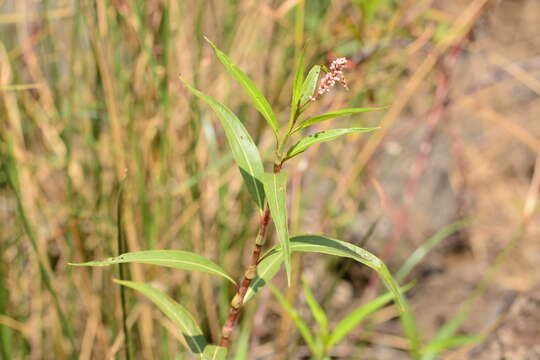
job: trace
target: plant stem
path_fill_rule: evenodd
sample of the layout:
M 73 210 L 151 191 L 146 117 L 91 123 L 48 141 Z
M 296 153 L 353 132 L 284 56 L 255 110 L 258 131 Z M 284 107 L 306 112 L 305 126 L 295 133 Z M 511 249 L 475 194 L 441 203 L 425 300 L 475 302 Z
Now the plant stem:
M 239 286 L 235 295 L 231 302 L 231 305 L 228 317 L 222 329 L 222 335 L 219 346 L 225 347 L 229 346 L 233 330 L 246 294 L 251 282 L 256 275 L 256 270 L 260 257 L 262 247 L 266 239 L 267 230 L 270 222 L 271 216 L 270 210 L 267 203 L 265 205 L 265 210 L 261 218 L 258 233 L 255 242 L 255 247 L 252 253 L 250 263 Z M 274 164 L 274 173 L 279 173 L 283 162 Z
M 268 205 L 266 205 L 264 213 L 261 217 L 261 219 L 254 249 L 252 253 L 250 263 L 245 273 L 242 281 L 231 303 L 231 306 L 228 317 L 222 329 L 222 335 L 220 343 L 220 346 L 228 347 L 229 345 L 234 326 L 240 311 L 246 293 L 252 280 L 256 274 L 256 268 L 260 257 L 261 249 L 265 239 L 269 222 L 271 217 Z

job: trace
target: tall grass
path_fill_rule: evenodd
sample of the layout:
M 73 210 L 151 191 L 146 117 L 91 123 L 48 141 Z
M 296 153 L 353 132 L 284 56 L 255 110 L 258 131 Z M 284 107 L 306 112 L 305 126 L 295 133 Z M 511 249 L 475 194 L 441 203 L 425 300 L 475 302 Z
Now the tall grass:
M 366 1 L 362 0 L 319 1 L 191 0 L 45 1 L 7 0 L 0 3 L 0 205 L 0 355 L 5 359 L 26 358 L 113 358 L 123 351 L 121 297 L 108 272 L 100 269 L 68 269 L 67 262 L 109 257 L 117 253 L 117 198 L 121 181 L 124 195 L 122 211 L 127 250 L 156 249 L 189 249 L 220 264 L 237 279 L 246 255 L 240 249 L 248 248 L 259 219 L 227 152 L 224 135 L 208 110 L 180 86 L 178 74 L 199 89 L 211 89 L 212 95 L 229 105 L 254 133 L 254 139 L 269 156 L 273 135 L 238 87 L 228 79 L 204 42 L 204 34 L 214 41 L 259 84 L 275 106 L 276 115 L 284 118 L 290 99 L 287 86 L 293 82 L 295 50 L 305 42 L 307 64 L 325 63 L 334 56 L 348 56 L 355 62 L 348 75 L 350 91 L 320 99 L 320 113 L 345 107 L 392 105 L 384 118 L 376 113 L 346 120 L 357 126 L 375 126 L 382 122 L 383 134 L 366 144 L 364 138 L 348 139 L 326 147 L 325 155 L 312 148 L 301 161 L 290 161 L 294 179 L 290 215 L 295 231 L 326 232 L 355 242 L 368 228 L 374 210 L 367 208 L 381 199 L 380 217 L 394 219 L 384 191 L 377 191 L 378 156 L 388 143 L 421 126 L 422 115 L 428 111 L 439 63 L 457 46 L 468 46 L 467 34 L 484 10 L 485 1 L 474 1 L 454 12 L 436 9 L 425 2 Z M 154 282 L 179 298 L 200 321 L 204 331 L 217 341 L 233 295 L 225 283 L 211 282 L 207 275 L 181 273 L 132 265 L 124 275 L 136 281 Z M 181 337 L 168 320 L 150 306 L 127 296 L 125 323 L 141 358 L 174 359 L 184 350 L 176 341 Z M 248 310 L 240 324 L 239 348 L 247 348 L 251 320 L 264 323 L 278 313 L 286 317 L 285 310 L 276 311 L 270 296 L 264 294 L 256 306 L 262 311 Z M 270 342 L 272 356 L 290 356 L 298 346 L 283 347 L 271 324 L 268 329 L 251 335 L 252 349 Z M 402 262 L 397 256 L 411 250 L 398 234 L 385 256 L 397 270 Z M 376 232 L 366 246 L 382 250 L 381 242 L 391 233 Z M 439 228 L 429 228 L 426 232 L 413 234 L 416 245 Z M 294 285 L 286 299 L 295 302 L 302 288 Z M 306 263 L 294 265 L 320 271 L 312 258 Z M 279 325 L 285 335 L 293 331 L 290 320 Z M 332 200 L 318 203 L 319 193 Z M 457 213 L 442 226 L 465 214 Z M 335 282 L 342 282 L 336 271 Z

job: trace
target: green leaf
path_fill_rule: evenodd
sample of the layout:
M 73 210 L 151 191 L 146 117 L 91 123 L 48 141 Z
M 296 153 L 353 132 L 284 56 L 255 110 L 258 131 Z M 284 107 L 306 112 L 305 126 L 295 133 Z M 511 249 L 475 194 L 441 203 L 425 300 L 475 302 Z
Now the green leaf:
M 207 343 L 202 331 L 197 324 L 190 313 L 186 309 L 159 290 L 151 286 L 142 283 L 127 281 L 113 280 L 118 284 L 132 288 L 140 292 L 152 301 L 181 331 L 187 343 L 190 350 L 195 354 L 203 354 Z
M 331 119 L 344 116 L 349 115 L 360 113 L 375 111 L 385 109 L 385 107 L 367 107 L 365 108 L 351 108 L 330 112 L 317 116 L 309 118 L 301 123 L 300 125 L 293 130 L 294 133 L 302 129 L 315 124 Z
M 413 354 L 418 354 L 420 346 L 419 339 L 413 316 L 406 301 L 386 266 L 383 262 L 374 255 L 363 249 L 353 244 L 330 238 L 318 235 L 301 235 L 290 238 L 290 246 L 291 252 L 311 252 L 320 253 L 342 257 L 350 258 L 367 266 L 376 271 L 386 286 L 392 294 L 394 299 L 401 311 L 401 319 L 404 331 L 409 340 Z M 282 260 L 281 251 L 279 247 L 272 247 L 263 257 L 257 268 L 257 275 L 250 285 L 248 291 L 251 297 L 255 293 L 277 273 L 276 266 L 278 266 Z
M 202 356 L 202 359 L 207 360 L 225 360 L 227 356 L 227 348 L 219 346 L 213 345 L 209 345 L 205 347 L 204 352 Z
M 305 293 L 307 303 L 314 318 L 320 327 L 321 335 L 325 340 L 328 335 L 328 319 L 326 314 L 317 301 L 312 291 L 306 281 L 303 278 L 304 295 Z
M 296 72 L 293 84 L 292 96 L 291 103 L 291 107 L 289 123 L 289 130 L 291 130 L 293 126 L 293 122 L 296 115 L 297 115 L 297 111 L 300 105 L 299 103 L 302 92 L 303 79 L 304 71 L 304 55 L 301 51 L 299 58 Z
M 317 87 L 320 71 L 321 73 L 321 67 L 318 65 L 314 65 L 310 70 L 303 84 L 302 92 L 300 100 L 300 105 L 302 106 L 308 103 L 310 98 L 314 93 Z
M 468 318 L 470 307 L 470 303 L 466 303 L 466 306 L 462 307 L 459 312 L 455 315 L 449 320 L 440 328 L 438 330 L 436 334 L 433 338 L 424 348 L 436 347 L 438 345 L 432 345 L 443 343 L 454 337 L 456 333 L 462 325 Z M 437 353 L 431 351 L 424 354 L 423 359 L 433 359 Z
M 336 325 L 336 327 L 332 330 L 331 335 L 328 341 L 328 348 L 331 348 L 336 345 L 347 335 L 354 329 L 359 326 L 359 324 L 369 316 L 387 304 L 393 299 L 394 295 L 390 292 L 380 296 L 366 304 L 361 306 L 350 313 Z M 403 293 L 413 286 L 409 285 L 401 289 Z
M 469 221 L 465 220 L 461 220 L 453 223 L 447 226 L 439 231 L 431 237 L 418 248 L 412 254 L 406 261 L 402 266 L 397 273 L 395 277 L 398 283 L 402 282 L 407 276 L 426 255 L 438 244 L 443 240 L 469 224 Z
M 252 280 L 244 298 L 244 304 L 248 302 L 254 295 L 268 283 L 268 281 L 274 277 L 280 269 L 283 262 L 283 256 L 281 256 L 281 252 L 277 250 L 277 246 L 266 254 L 260 261 L 257 266 L 257 273 L 256 277 Z
M 277 138 L 279 132 L 279 124 L 276 117 L 273 112 L 271 107 L 267 100 L 262 93 L 248 76 L 234 64 L 231 61 L 228 56 L 216 47 L 215 44 L 205 37 L 206 41 L 210 44 L 219 60 L 230 74 L 234 76 L 239 83 L 249 95 L 255 107 L 267 121 L 272 128 Z
M 277 300 L 281 306 L 289 315 L 295 324 L 303 338 L 313 354 L 316 355 L 319 353 L 314 337 L 306 323 L 303 321 L 298 313 L 289 303 L 277 288 L 271 284 L 268 284 L 270 289 Z
M 191 92 L 209 105 L 214 111 L 220 120 L 221 124 L 224 129 L 230 147 L 248 189 L 260 210 L 263 211 L 264 205 L 264 191 L 261 179 L 264 169 L 259 152 L 251 137 L 241 122 L 231 110 L 221 103 L 212 97 L 200 92 L 184 82 L 184 84 Z
M 449 349 L 463 346 L 468 345 L 472 345 L 480 343 L 484 341 L 485 337 L 480 335 L 461 335 L 449 338 L 436 341 L 433 342 L 423 348 L 423 354 L 422 359 L 433 359 L 435 355 L 441 352 Z
M 288 224 L 287 211 L 286 196 L 287 174 L 283 173 L 265 173 L 262 178 L 263 178 L 264 189 L 267 196 L 269 208 L 275 225 L 279 241 L 280 241 L 287 275 L 288 283 L 290 286 L 291 278 L 291 253 L 289 243 Z
M 288 150 L 287 154 L 286 159 L 289 159 L 307 150 L 311 146 L 318 143 L 330 141 L 345 134 L 355 133 L 370 132 L 379 128 L 344 128 L 342 129 L 335 129 L 323 131 L 305 137 L 299 141 Z
M 147 251 L 131 252 L 125 253 L 119 256 L 100 261 L 93 261 L 82 263 L 70 263 L 70 265 L 77 266 L 91 266 L 96 267 L 114 265 L 112 264 L 133 263 L 148 264 L 168 267 L 185 270 L 199 271 L 223 277 L 235 284 L 235 282 L 221 267 L 209 260 L 197 254 L 191 252 L 176 250 L 149 250 Z

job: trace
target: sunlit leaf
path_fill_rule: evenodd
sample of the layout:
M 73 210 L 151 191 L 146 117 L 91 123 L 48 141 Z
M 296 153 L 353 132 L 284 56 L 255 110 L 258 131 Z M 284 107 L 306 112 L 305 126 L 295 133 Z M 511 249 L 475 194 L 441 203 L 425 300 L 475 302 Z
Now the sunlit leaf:
M 304 106 L 303 105 L 309 102 L 310 99 L 313 95 L 317 87 L 320 71 L 321 73 L 321 67 L 318 65 L 316 65 L 311 68 L 303 84 L 301 97 L 300 100 L 300 105 Z
M 270 289 L 282 308 L 286 311 L 291 318 L 295 324 L 306 343 L 314 355 L 318 354 L 319 351 L 315 341 L 314 337 L 306 323 L 303 321 L 298 313 L 289 303 L 281 293 L 278 289 L 271 284 L 268 285 Z
M 95 267 L 126 263 L 133 263 L 148 264 L 168 267 L 185 270 L 199 271 L 223 277 L 235 284 L 235 282 L 220 266 L 205 258 L 197 254 L 191 252 L 176 250 L 147 250 L 149 251 L 129 252 L 119 256 L 100 261 L 93 261 L 82 263 L 72 263 L 69 265 L 78 266 L 90 266 Z
M 344 128 L 342 129 L 335 129 L 323 131 L 305 137 L 299 141 L 288 150 L 286 158 L 289 159 L 307 150 L 311 146 L 318 143 L 330 141 L 336 138 L 346 134 L 355 133 L 360 133 L 373 131 L 378 128 Z
M 221 103 L 212 97 L 200 92 L 184 82 L 184 84 L 191 92 L 209 105 L 214 111 L 218 117 L 225 132 L 231 150 L 250 193 L 262 212 L 264 205 L 264 191 L 261 179 L 264 169 L 259 152 L 251 137 L 241 122 L 231 110 Z
M 207 343 L 202 331 L 199 327 L 190 313 L 182 306 L 173 300 L 168 296 L 159 290 L 151 286 L 142 283 L 127 281 L 113 280 L 117 283 L 129 287 L 138 291 L 144 295 L 149 299 L 176 325 L 182 333 L 191 351 L 196 354 L 203 354 Z
M 216 47 L 215 44 L 205 37 L 206 41 L 210 44 L 219 60 L 230 74 L 233 75 L 242 87 L 249 95 L 255 107 L 267 121 L 272 128 L 277 138 L 279 131 L 279 124 L 276 117 L 273 112 L 271 107 L 267 100 L 262 93 L 248 76 L 234 64 L 231 61 L 228 56 Z
M 332 255 L 341 257 L 350 258 L 371 268 L 377 272 L 383 282 L 392 294 L 394 300 L 402 311 L 400 315 L 405 334 L 409 340 L 413 354 L 418 354 L 420 347 L 419 339 L 413 316 L 406 301 L 386 266 L 383 262 L 374 255 L 367 251 L 353 244 L 338 240 L 318 235 L 301 235 L 290 238 L 290 246 L 291 252 L 311 252 Z M 282 261 L 281 250 L 279 247 L 272 247 L 263 257 L 257 268 L 257 275 L 250 285 L 248 292 L 251 297 L 267 283 L 276 274 L 279 269 L 279 265 Z
M 264 189 L 267 196 L 269 208 L 272 216 L 273 221 L 276 227 L 277 234 L 281 245 L 288 282 L 290 285 L 291 277 L 291 253 L 289 244 L 288 225 L 286 194 L 287 174 L 283 173 L 265 173 L 263 176 Z
M 331 119 L 348 115 L 374 111 L 385 109 L 384 107 L 368 107 L 364 108 L 351 108 L 330 112 L 317 116 L 309 118 L 304 121 L 292 131 L 295 132 L 312 125 Z
M 275 248 L 271 251 L 262 259 L 257 266 L 257 273 L 256 277 L 252 280 L 244 298 L 244 304 L 248 302 L 256 293 L 266 285 L 268 281 L 274 277 L 280 269 L 283 262 L 283 257 L 281 256 L 281 252 Z
M 296 72 L 293 84 L 290 115 L 289 126 L 292 127 L 292 122 L 297 114 L 297 111 L 299 107 L 300 98 L 302 93 L 303 78 L 304 72 L 304 55 L 301 51 L 299 58 Z
M 328 347 L 331 348 L 336 345 L 347 335 L 354 329 L 359 326 L 359 324 L 369 316 L 393 300 L 394 296 L 392 293 L 387 293 L 380 296 L 366 304 L 361 306 L 354 310 L 339 322 L 331 332 L 328 342 Z M 410 285 L 401 289 L 402 293 L 406 291 L 413 285 Z
M 201 358 L 205 360 L 225 360 L 227 356 L 227 348 L 219 346 L 213 345 L 208 345 L 204 350 L 204 352 Z

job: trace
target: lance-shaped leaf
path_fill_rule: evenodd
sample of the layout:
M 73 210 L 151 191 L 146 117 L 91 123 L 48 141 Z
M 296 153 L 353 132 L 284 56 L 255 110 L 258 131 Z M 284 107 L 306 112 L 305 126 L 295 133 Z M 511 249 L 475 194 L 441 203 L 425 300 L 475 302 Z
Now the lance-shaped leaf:
M 323 131 L 305 137 L 299 141 L 295 144 L 288 150 L 286 158 L 289 159 L 307 150 L 311 146 L 318 143 L 330 141 L 345 134 L 369 132 L 379 128 L 351 128 L 335 129 Z
M 292 96 L 291 103 L 291 107 L 289 123 L 289 129 L 290 131 L 293 125 L 292 123 L 294 119 L 297 115 L 297 111 L 300 105 L 299 103 L 302 92 L 303 79 L 304 69 L 304 55 L 301 51 L 299 58 L 296 72 L 293 84 Z
M 216 47 L 209 39 L 205 37 L 206 41 L 210 44 L 219 60 L 230 74 L 233 75 L 242 87 L 249 95 L 255 107 L 267 121 L 274 131 L 277 138 L 279 131 L 279 124 L 275 115 L 273 112 L 271 107 L 267 100 L 262 93 L 248 76 L 234 64 L 231 61 L 228 56 Z
M 290 238 L 290 244 L 291 252 L 309 252 L 327 254 L 341 257 L 350 258 L 371 268 L 377 272 L 383 282 L 390 291 L 395 301 L 401 310 L 401 319 L 404 330 L 411 344 L 411 349 L 414 354 L 418 354 L 420 347 L 419 339 L 413 317 L 410 311 L 407 303 L 396 283 L 386 266 L 379 258 L 367 251 L 353 244 L 338 240 L 318 235 L 301 235 Z M 250 284 L 246 298 L 251 297 L 271 279 L 277 272 L 282 259 L 281 250 L 279 247 L 272 247 L 263 257 L 257 268 L 257 275 Z
M 264 191 L 261 179 L 264 170 L 260 155 L 257 148 L 248 132 L 241 122 L 231 110 L 221 103 L 212 97 L 201 92 L 184 82 L 184 84 L 191 92 L 209 105 L 214 111 L 218 117 L 224 130 L 234 158 L 235 159 L 249 191 L 261 211 L 263 210 L 264 204 Z
M 129 252 L 119 256 L 100 261 L 93 261 L 82 263 L 70 263 L 70 265 L 77 266 L 90 266 L 97 267 L 125 263 L 133 263 L 148 264 L 168 267 L 185 270 L 199 271 L 223 277 L 235 284 L 235 282 L 220 266 L 205 258 L 197 254 L 191 252 L 176 250 L 147 250 L 149 251 Z
M 304 121 L 298 126 L 292 132 L 296 132 L 302 129 L 315 124 L 331 119 L 348 115 L 374 111 L 385 109 L 385 107 L 367 107 L 365 108 L 351 108 L 330 112 L 317 116 L 309 118 Z
M 182 333 L 187 343 L 190 350 L 195 354 L 202 355 L 207 345 L 207 343 L 202 331 L 190 313 L 182 306 L 161 291 L 151 286 L 142 283 L 127 281 L 113 280 L 118 284 L 129 287 L 138 291 L 144 295 L 149 299 L 176 325 Z
M 213 345 L 208 345 L 204 350 L 204 352 L 201 358 L 204 360 L 226 360 L 227 354 L 227 348 L 219 346 Z
M 256 277 L 252 280 L 244 298 L 244 304 L 246 303 L 257 293 L 265 286 L 267 282 L 271 280 L 277 273 L 281 267 L 283 261 L 283 257 L 277 247 L 275 247 L 265 255 L 260 261 L 257 266 L 257 272 Z
M 302 106 L 308 103 L 310 99 L 313 95 L 317 87 L 319 76 L 321 69 L 320 65 L 314 65 L 310 70 L 303 84 L 301 97 L 300 100 L 300 105 Z
M 268 204 L 281 246 L 288 282 L 290 285 L 291 277 L 291 253 L 289 244 L 288 225 L 286 198 L 287 173 L 265 173 L 263 176 L 263 180 L 265 192 L 267 194 Z

